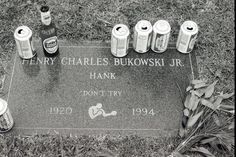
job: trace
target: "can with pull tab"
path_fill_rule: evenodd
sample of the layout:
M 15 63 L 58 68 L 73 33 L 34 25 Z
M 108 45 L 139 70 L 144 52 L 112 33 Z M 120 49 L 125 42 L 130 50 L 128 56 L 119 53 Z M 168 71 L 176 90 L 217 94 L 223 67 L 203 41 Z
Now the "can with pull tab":
M 176 45 L 177 50 L 182 53 L 190 53 L 193 49 L 195 42 L 197 38 L 198 31 L 198 27 L 196 23 L 192 21 L 186 21 L 181 25 L 180 29 Z
M 19 27 L 15 30 L 14 35 L 15 40 L 17 49 L 20 57 L 24 59 L 28 59 L 33 58 L 36 54 L 36 52 L 33 45 L 32 38 L 32 32 L 29 27 L 25 26 L 21 26 Z
M 153 29 L 153 34 L 151 48 L 154 52 L 161 53 L 165 51 L 166 51 L 166 50 L 168 46 L 170 34 L 171 28 L 170 23 L 169 25 L 168 21 L 164 20 L 159 20 L 154 24 Z
M 129 44 L 129 40 L 130 32 L 127 26 L 123 24 L 118 24 L 114 26 L 112 30 L 111 43 L 111 53 L 116 57 L 123 57 L 127 55 L 128 53 Z
M 150 22 L 146 20 L 142 20 L 140 21 L 135 25 L 134 30 L 134 36 L 133 47 L 135 51 L 139 53 L 143 53 L 147 52 L 150 48 L 151 44 L 152 30 L 152 26 Z

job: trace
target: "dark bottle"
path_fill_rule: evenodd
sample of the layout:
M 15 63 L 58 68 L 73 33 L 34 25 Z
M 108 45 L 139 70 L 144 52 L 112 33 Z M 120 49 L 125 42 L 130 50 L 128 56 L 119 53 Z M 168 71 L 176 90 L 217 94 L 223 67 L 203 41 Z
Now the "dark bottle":
M 52 57 L 58 55 L 59 51 L 58 41 L 57 36 L 57 30 L 54 23 L 52 22 L 49 7 L 47 6 L 43 6 L 40 8 L 41 14 L 41 20 L 42 24 L 40 30 L 40 36 L 43 48 L 43 49 L 45 56 L 50 57 Z

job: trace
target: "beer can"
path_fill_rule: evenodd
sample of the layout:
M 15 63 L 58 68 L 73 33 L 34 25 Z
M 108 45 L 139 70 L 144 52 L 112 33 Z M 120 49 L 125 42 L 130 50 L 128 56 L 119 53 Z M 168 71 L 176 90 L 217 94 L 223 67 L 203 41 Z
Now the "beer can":
M 153 35 L 152 39 L 151 48 L 154 52 L 161 53 L 165 51 L 167 49 L 169 41 L 170 34 L 171 28 L 170 23 L 169 25 L 168 21 L 164 20 L 158 20 L 153 26 Z
M 21 26 L 19 27 L 15 30 L 14 35 L 15 40 L 18 52 L 20 57 L 24 59 L 29 59 L 35 56 L 36 52 L 33 45 L 32 38 L 32 32 L 29 27 L 25 26 Z
M 146 20 L 142 20 L 140 21 L 135 25 L 134 30 L 134 36 L 133 47 L 135 51 L 139 53 L 143 53 L 147 52 L 150 48 L 151 44 L 152 26 L 150 22 Z
M 11 114 L 6 101 L 0 98 L 0 133 L 3 133 L 8 131 L 11 130 L 14 124 L 14 122 Z
M 128 53 L 129 43 L 129 39 L 130 33 L 129 29 L 126 25 L 122 24 L 118 24 L 114 26 L 112 30 L 111 43 L 111 52 L 114 56 L 119 57 L 123 57 L 127 55 Z
M 198 32 L 198 27 L 196 23 L 192 21 L 186 21 L 181 25 L 180 29 L 176 45 L 177 50 L 182 53 L 190 53 L 193 49 L 197 36 Z

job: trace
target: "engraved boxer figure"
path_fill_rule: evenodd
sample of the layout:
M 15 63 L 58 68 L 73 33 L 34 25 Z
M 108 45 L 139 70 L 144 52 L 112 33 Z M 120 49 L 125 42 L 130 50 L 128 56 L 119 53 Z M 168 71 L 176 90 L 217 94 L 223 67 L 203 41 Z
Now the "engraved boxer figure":
M 117 114 L 117 112 L 115 111 L 110 112 L 112 113 L 104 113 L 106 112 L 102 109 L 102 105 L 101 103 L 97 103 L 96 106 L 91 106 L 88 110 L 89 115 L 91 119 L 93 119 L 97 117 L 98 116 L 102 115 L 104 117 L 112 116 L 116 116 Z

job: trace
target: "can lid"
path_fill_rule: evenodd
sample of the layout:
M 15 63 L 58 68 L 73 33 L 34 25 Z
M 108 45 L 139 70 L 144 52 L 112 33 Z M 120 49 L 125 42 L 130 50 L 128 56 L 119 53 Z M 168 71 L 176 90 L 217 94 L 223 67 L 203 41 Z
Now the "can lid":
M 29 27 L 25 26 L 21 26 L 19 27 L 15 30 L 14 35 L 17 40 L 20 40 L 25 39 L 25 40 L 31 37 L 32 36 L 32 32 Z
M 168 21 L 164 20 L 159 20 L 154 24 L 153 29 L 154 31 L 160 34 L 166 34 L 170 32 L 171 30 L 170 23 L 169 25 Z
M 0 98 L 0 115 L 2 115 L 6 112 L 7 108 L 7 102 L 4 100 Z
M 186 21 L 181 25 L 181 29 L 185 32 L 190 34 L 194 34 L 198 33 L 198 27 L 196 23 L 192 21 Z
M 120 37 L 127 37 L 130 33 L 130 32 L 127 26 L 123 24 L 118 24 L 114 26 L 112 30 L 112 34 L 113 34 Z
M 146 33 L 144 34 L 148 33 L 151 33 L 152 31 L 152 26 L 150 22 L 146 20 L 142 20 L 138 21 L 139 22 L 135 25 L 135 29 L 139 31 L 139 33 Z

